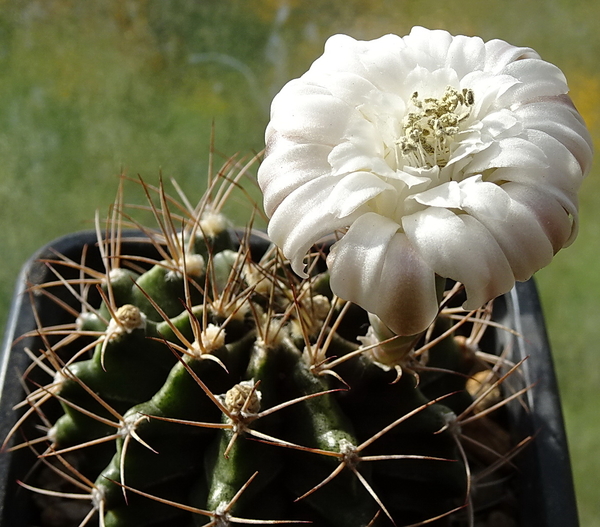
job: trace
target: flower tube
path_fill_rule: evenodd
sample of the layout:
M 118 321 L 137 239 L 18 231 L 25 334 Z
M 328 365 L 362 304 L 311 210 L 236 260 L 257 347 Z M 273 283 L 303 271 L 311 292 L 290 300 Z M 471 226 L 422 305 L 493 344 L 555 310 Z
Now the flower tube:
M 414 27 L 408 36 L 387 35 L 372 41 L 358 41 L 346 35 L 335 35 L 326 42 L 325 50 L 304 75 L 286 84 L 272 102 L 271 119 L 266 131 L 266 155 L 257 175 L 269 221 L 268 233 L 290 261 L 294 272 L 305 277 L 305 255 L 322 237 L 334 233 L 339 237 L 327 259 L 333 293 L 375 314 L 397 335 L 412 335 L 425 330 L 437 314 L 439 302 L 437 282 L 443 277 L 462 282 L 466 291 L 465 309 L 473 309 L 511 289 L 516 281 L 526 280 L 576 237 L 578 222 L 578 189 L 592 162 L 591 136 L 569 97 L 565 77 L 557 67 L 543 60 L 532 49 L 513 46 L 501 40 L 484 41 L 477 37 L 453 36 L 444 31 Z

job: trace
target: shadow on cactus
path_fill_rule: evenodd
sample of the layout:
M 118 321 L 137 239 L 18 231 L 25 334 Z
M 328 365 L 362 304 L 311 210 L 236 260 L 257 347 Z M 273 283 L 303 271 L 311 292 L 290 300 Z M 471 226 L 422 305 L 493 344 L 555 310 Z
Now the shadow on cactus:
M 43 310 L 36 308 L 37 329 L 22 337 L 38 347 L 26 349 L 32 364 L 22 375 L 27 394 L 18 409 L 22 414 L 3 444 L 6 451 L 31 450 L 38 460 L 21 485 L 35 493 L 40 509 L 38 524 L 122 526 L 311 524 L 318 526 L 473 525 L 477 517 L 514 514 L 504 498 L 510 490 L 511 460 L 529 439 L 513 440 L 506 423 L 504 406 L 528 390 L 507 353 L 496 355 L 494 333 L 507 330 L 493 321 L 492 303 L 469 313 L 462 309 L 463 287 L 453 283 L 443 294 L 438 318 L 417 341 L 402 343 L 403 359 L 388 367 L 377 360 L 378 354 L 397 346 L 397 337 L 381 343 L 369 329 L 367 312 L 332 295 L 324 259 L 327 243 L 312 249 L 307 278 L 299 279 L 263 233 L 252 229 L 233 230 L 221 210 L 253 163 L 231 159 L 209 183 L 207 192 L 194 208 L 183 195 L 169 196 L 163 187 L 124 179 L 104 228 L 97 217 L 97 243 L 83 248 L 79 262 L 59 254 L 43 262 L 56 279 L 29 288 L 34 307 L 43 302 L 63 323 L 47 326 Z M 143 209 L 155 218 L 154 228 L 135 220 L 139 208 L 124 205 L 123 185 L 137 184 L 149 201 Z

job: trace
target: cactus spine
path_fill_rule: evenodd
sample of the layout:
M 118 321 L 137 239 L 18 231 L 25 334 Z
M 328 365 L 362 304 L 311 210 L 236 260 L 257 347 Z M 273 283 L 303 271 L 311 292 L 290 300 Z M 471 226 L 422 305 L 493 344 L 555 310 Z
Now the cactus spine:
M 490 307 L 468 314 L 459 310 L 460 284 L 445 292 L 439 319 L 390 366 L 377 360 L 393 343 L 382 343 L 369 328 L 367 313 L 331 295 L 319 248 L 315 252 L 308 280 L 294 277 L 277 251 L 259 234 L 228 229 L 221 209 L 230 184 L 226 176 L 209 181 L 209 191 L 195 210 L 167 195 L 164 190 L 141 183 L 160 230 L 143 229 L 155 258 L 122 254 L 121 228 L 131 223 L 128 214 L 110 216 L 108 235 L 99 241 L 104 270 L 59 258 L 51 264 L 59 277 L 55 283 L 34 286 L 33 293 L 53 296 L 54 287 L 71 290 L 82 306 L 69 326 L 37 328 L 43 343 L 31 367 L 52 377 L 32 390 L 25 401 L 29 408 L 18 427 L 40 415 L 46 432 L 23 443 L 90 499 L 90 512 L 82 523 L 93 520 L 107 527 L 294 523 L 310 522 L 318 526 L 356 527 L 421 524 L 450 525 L 450 517 L 467 525 L 473 515 L 473 471 L 494 468 L 507 452 L 488 452 L 487 464 L 466 451 L 474 441 L 461 423 L 490 421 L 478 402 L 498 396 L 504 360 L 480 352 L 478 345 L 489 321 Z M 80 278 L 60 279 L 61 268 L 77 269 Z M 123 210 L 120 196 L 114 210 Z M 24 484 L 38 487 L 34 478 Z

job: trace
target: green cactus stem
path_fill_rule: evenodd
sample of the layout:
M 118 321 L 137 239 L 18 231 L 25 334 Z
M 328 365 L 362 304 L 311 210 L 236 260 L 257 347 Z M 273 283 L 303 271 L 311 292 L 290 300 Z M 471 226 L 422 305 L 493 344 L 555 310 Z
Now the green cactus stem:
M 72 339 L 73 357 L 60 358 L 68 348 L 53 350 L 51 340 L 60 330 L 39 328 L 49 347 L 34 366 L 57 364 L 51 383 L 36 390 L 28 420 L 42 414 L 50 431 L 31 441 L 48 443 L 45 454 L 58 459 L 65 451 L 84 460 L 87 452 L 95 453 L 93 463 L 80 462 L 77 477 L 92 487 L 94 510 L 101 511 L 105 527 L 231 525 L 241 519 L 295 523 L 307 521 L 318 527 L 404 526 L 440 517 L 434 525 L 446 526 L 449 513 L 470 501 L 469 459 L 459 445 L 460 433 L 449 423 L 473 404 L 466 382 L 479 370 L 491 371 L 464 342 L 474 324 L 468 321 L 457 323 L 442 312 L 428 332 L 411 340 L 390 364 L 381 364 L 386 345 L 373 335 L 366 312 L 334 297 L 319 253 L 310 268 L 311 274 L 305 281 L 294 277 L 276 249 L 248 245 L 249 238 L 223 228 L 227 223 L 215 209 L 194 210 L 183 223 L 183 234 L 177 234 L 165 218 L 168 200 L 159 187 L 160 206 L 151 206 L 163 229 L 157 236 L 145 228 L 157 250 L 156 259 L 118 254 L 120 266 L 96 281 L 103 293 L 99 306 L 86 301 L 72 326 L 89 340 L 82 344 Z M 80 272 L 98 278 L 99 270 L 89 271 L 82 264 Z

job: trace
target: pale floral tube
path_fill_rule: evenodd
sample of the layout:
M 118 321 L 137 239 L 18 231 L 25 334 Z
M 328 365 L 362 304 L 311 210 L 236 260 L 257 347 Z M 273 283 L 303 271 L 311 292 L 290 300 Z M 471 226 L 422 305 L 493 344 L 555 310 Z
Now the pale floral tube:
M 592 161 L 592 145 L 586 126 L 570 100 L 564 74 L 555 66 L 542 60 L 535 51 L 498 40 L 489 41 L 416 27 L 405 37 L 388 35 L 372 41 L 358 41 L 346 35 L 335 35 L 326 42 L 324 53 L 301 78 L 290 81 L 274 99 L 266 135 L 267 150 L 258 175 L 269 220 L 268 232 L 299 275 L 304 275 L 306 253 L 324 236 L 335 233 L 339 236 L 327 261 L 334 293 L 378 316 L 395 333 L 408 336 L 424 330 L 435 318 L 438 308 L 436 281 L 441 277 L 463 282 L 467 296 L 465 307 L 471 309 L 507 291 L 549 263 L 556 252 L 573 241 L 578 227 L 577 193 Z

